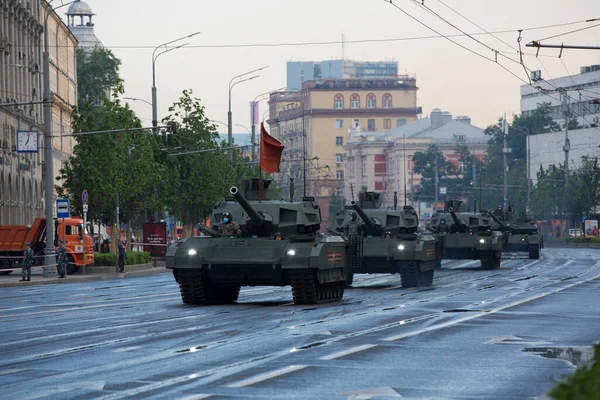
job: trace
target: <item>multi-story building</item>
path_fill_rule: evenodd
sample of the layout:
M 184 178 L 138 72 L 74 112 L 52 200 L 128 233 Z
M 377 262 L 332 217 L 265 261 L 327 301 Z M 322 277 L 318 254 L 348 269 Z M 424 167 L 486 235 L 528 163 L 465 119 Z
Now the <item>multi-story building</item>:
M 73 141 L 70 136 L 71 106 L 76 103 L 76 81 L 75 48 L 77 41 L 46 1 L 0 0 L 0 69 L 0 124 L 2 128 L 0 139 L 0 224 L 29 224 L 34 217 L 44 216 L 44 180 L 46 172 L 56 176 L 63 163 L 72 152 Z M 43 88 L 42 59 L 44 19 L 49 12 L 47 22 L 49 36 L 51 93 L 53 121 L 52 127 L 54 164 L 54 171 L 46 171 L 43 148 L 44 124 L 42 102 Z M 38 131 L 38 153 L 17 153 L 17 134 L 19 130 Z
M 18 104 L 30 102 L 41 102 L 42 98 L 40 91 L 42 79 L 41 71 L 41 37 L 44 29 L 40 22 L 41 6 L 36 2 L 21 0 L 0 0 L 0 129 L 0 224 L 30 223 L 33 218 L 43 214 L 43 186 L 42 177 L 43 152 L 33 153 L 17 153 L 17 131 L 24 130 L 43 132 L 43 117 L 41 104 Z M 39 142 L 41 149 L 42 137 Z
M 533 73 L 532 78 L 535 82 L 531 85 L 521 85 L 521 114 L 526 116 L 535 110 L 541 103 L 549 103 L 551 107 L 551 114 L 554 121 L 564 128 L 567 111 L 570 118 L 576 117 L 579 124 L 584 127 L 591 127 L 600 126 L 600 65 L 581 67 L 579 74 L 548 80 L 543 80 L 539 71 Z M 565 90 L 567 95 L 561 95 L 559 89 Z
M 270 97 L 270 116 L 269 123 L 272 135 L 282 141 L 285 146 L 281 167 L 281 172 L 277 177 L 285 199 L 288 195 L 289 178 L 295 178 L 295 193 L 304 193 L 303 181 L 306 174 L 306 193 L 316 197 L 321 206 L 323 219 L 327 224 L 329 220 L 329 204 L 332 196 L 342 196 L 344 189 L 344 148 L 346 133 L 351 126 L 371 131 L 391 130 L 394 126 L 415 120 L 421 109 L 416 103 L 417 81 L 413 76 L 400 79 L 339 79 L 317 80 L 304 82 L 301 91 L 273 92 Z
M 398 75 L 398 65 L 396 61 L 363 61 L 341 60 L 328 60 L 319 62 L 311 61 L 295 61 L 287 62 L 287 90 L 300 90 L 303 82 L 322 79 L 341 79 L 352 78 L 377 79 L 395 77 Z
M 421 211 L 421 216 L 427 218 L 432 208 L 435 193 L 427 198 L 416 198 L 414 193 L 421 181 L 421 176 L 413 171 L 412 157 L 417 152 L 424 152 L 430 144 L 435 144 L 448 160 L 455 165 L 462 174 L 476 178 L 476 171 L 471 169 L 469 165 L 460 161 L 460 156 L 456 151 L 458 146 L 466 146 L 473 155 L 482 160 L 487 149 L 488 138 L 482 129 L 471 125 L 470 117 L 458 117 L 454 120 L 449 112 L 433 109 L 430 118 L 424 118 L 386 131 L 376 132 L 351 129 L 345 147 L 345 197 L 350 201 L 353 193 L 356 200 L 359 190 L 379 191 L 383 193 L 385 206 L 393 206 L 395 191 L 400 205 L 406 195 L 408 203 Z

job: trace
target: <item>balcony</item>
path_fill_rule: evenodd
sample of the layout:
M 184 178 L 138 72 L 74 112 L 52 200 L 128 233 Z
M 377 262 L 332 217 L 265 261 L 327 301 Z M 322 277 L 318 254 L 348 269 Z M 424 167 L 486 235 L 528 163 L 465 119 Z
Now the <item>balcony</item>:
M 280 135 L 280 138 L 283 139 L 287 139 L 291 138 L 302 137 L 303 136 L 303 132 L 299 130 L 290 130 L 292 131 L 288 131 Z

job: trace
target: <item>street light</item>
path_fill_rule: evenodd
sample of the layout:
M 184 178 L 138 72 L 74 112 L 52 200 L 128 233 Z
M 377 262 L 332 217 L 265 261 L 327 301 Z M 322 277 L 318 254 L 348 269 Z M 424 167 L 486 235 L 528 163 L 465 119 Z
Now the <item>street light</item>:
M 266 99 L 264 98 L 257 101 L 258 98 L 263 96 L 268 95 L 273 92 L 278 92 L 278 91 L 286 89 L 286 87 L 282 87 L 277 89 L 266 92 L 260 94 L 255 97 L 252 103 L 252 129 L 251 133 L 252 155 L 252 160 L 256 160 L 256 141 L 255 136 L 256 138 L 255 131 L 256 124 L 255 117 L 255 108 L 258 102 Z
M 517 127 L 513 124 L 512 128 L 522 132 L 526 133 L 526 153 L 527 161 L 526 165 L 527 171 L 526 175 L 527 177 L 527 202 L 526 206 L 527 212 L 529 209 L 530 197 L 531 191 L 531 187 L 530 164 L 530 146 L 529 139 L 531 134 L 528 128 L 521 127 Z
M 175 47 L 167 48 L 168 45 L 197 35 L 202 32 L 198 31 L 189 35 L 176 39 L 160 45 L 155 48 L 152 55 L 152 119 L 153 127 L 157 127 L 158 122 L 157 119 L 157 92 L 155 78 L 155 66 L 157 58 L 161 55 L 166 53 L 183 47 L 187 45 L 188 43 L 183 44 Z M 157 54 L 156 53 L 163 46 L 165 50 Z
M 251 80 L 260 76 L 256 75 L 248 78 L 242 78 L 245 76 L 268 68 L 268 65 L 260 68 L 250 71 L 244 73 L 233 77 L 229 83 L 229 90 L 228 105 L 229 103 L 228 112 L 228 146 L 232 147 L 233 140 L 232 131 L 232 123 L 231 100 L 231 93 L 234 86 L 240 83 Z M 229 149 L 229 157 L 230 161 L 233 161 L 233 151 Z M 240 79 L 240 80 L 234 83 L 235 79 Z
M 52 122 L 50 91 L 50 65 L 49 54 L 48 31 L 47 24 L 49 16 L 53 14 L 55 10 L 79 1 L 75 0 L 57 6 L 53 8 L 49 5 L 47 8 L 47 13 L 44 18 L 44 44 L 43 61 L 44 91 L 43 95 L 44 107 L 44 154 L 46 171 L 45 176 L 45 204 L 46 234 L 46 247 L 44 251 L 45 256 L 43 270 L 43 277 L 50 277 L 58 275 L 55 266 L 56 262 L 54 243 L 53 205 L 54 177 L 53 154 L 52 134 L 51 132 Z
M 235 124 L 235 126 L 241 127 L 245 129 L 249 134 L 251 134 L 250 130 L 245 126 L 240 124 Z
M 145 103 L 151 106 L 153 106 L 153 104 L 143 99 L 130 97 L 123 97 L 123 99 L 125 99 L 135 101 L 140 101 Z

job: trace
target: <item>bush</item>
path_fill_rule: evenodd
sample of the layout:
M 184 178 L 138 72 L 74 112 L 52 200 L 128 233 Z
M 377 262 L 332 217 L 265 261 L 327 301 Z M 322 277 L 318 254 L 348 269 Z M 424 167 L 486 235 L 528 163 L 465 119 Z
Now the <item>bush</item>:
M 131 265 L 144 264 L 149 262 L 150 252 L 126 252 L 125 265 Z M 117 261 L 116 254 L 112 253 L 95 253 L 95 260 L 94 265 L 99 266 L 115 266 Z
M 573 237 L 565 239 L 567 243 L 600 243 L 600 237 L 588 237 L 588 238 L 581 236 L 577 236 L 579 237 Z
M 594 353 L 595 352 L 593 365 L 579 368 L 574 374 L 570 376 L 563 382 L 554 387 L 549 394 L 552 398 L 559 400 L 570 400 L 574 399 L 583 400 L 599 399 L 600 387 L 600 344 L 595 346 Z

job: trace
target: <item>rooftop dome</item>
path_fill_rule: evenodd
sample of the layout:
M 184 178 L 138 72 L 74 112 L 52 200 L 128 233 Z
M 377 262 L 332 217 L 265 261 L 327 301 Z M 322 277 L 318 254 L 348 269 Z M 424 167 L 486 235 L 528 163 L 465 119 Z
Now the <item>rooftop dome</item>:
M 80 0 L 77 0 L 77 1 L 70 5 L 66 14 L 66 15 L 89 16 L 95 15 L 92 10 L 90 6 L 86 3 Z

